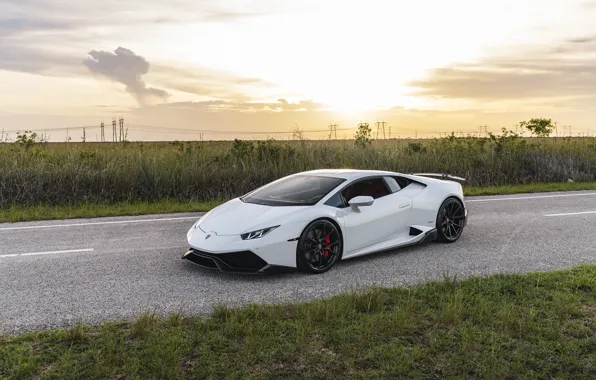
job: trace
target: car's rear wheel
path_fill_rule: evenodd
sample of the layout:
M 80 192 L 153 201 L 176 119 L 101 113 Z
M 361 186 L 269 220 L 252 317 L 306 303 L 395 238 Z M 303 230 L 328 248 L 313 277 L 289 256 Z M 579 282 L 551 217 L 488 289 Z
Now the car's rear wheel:
M 343 247 L 341 234 L 334 223 L 325 219 L 320 219 L 312 222 L 305 228 L 300 237 L 297 248 L 297 264 L 299 269 L 306 272 L 318 274 L 328 271 L 337 261 L 341 256 Z
M 456 198 L 448 198 L 443 203 L 439 209 L 436 222 L 437 234 L 437 240 L 442 242 L 451 243 L 457 241 L 460 237 L 463 231 L 465 219 L 465 212 L 463 204 Z

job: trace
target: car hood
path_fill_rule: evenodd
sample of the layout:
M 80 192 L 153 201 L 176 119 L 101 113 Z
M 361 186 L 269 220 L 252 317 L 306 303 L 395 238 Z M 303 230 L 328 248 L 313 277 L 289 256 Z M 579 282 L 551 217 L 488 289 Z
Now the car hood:
M 216 208 L 200 222 L 199 226 L 203 231 L 214 233 L 219 236 L 230 235 L 237 235 L 245 232 L 249 232 L 256 228 L 265 228 L 282 224 L 290 218 L 295 216 L 297 211 L 304 210 L 307 206 L 269 206 L 243 202 L 238 199 L 234 199 Z

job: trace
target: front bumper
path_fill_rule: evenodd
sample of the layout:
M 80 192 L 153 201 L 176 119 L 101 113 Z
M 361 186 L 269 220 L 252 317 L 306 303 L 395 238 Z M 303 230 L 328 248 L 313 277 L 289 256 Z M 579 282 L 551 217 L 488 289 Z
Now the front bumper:
M 271 265 L 266 262 L 260 257 L 251 251 L 247 251 L 220 253 L 215 254 L 192 248 L 181 257 L 201 267 L 213 269 L 218 269 L 224 272 L 237 273 L 274 273 L 285 272 L 295 270 L 295 268 L 275 265 Z
M 181 257 L 204 267 L 230 272 L 243 273 L 263 273 L 296 268 L 296 254 L 297 242 L 292 239 L 296 237 L 296 231 L 302 227 L 288 222 L 261 238 L 250 240 L 243 240 L 240 235 L 218 235 L 214 232 L 207 232 L 198 227 L 190 229 L 187 234 L 187 239 L 189 250 Z

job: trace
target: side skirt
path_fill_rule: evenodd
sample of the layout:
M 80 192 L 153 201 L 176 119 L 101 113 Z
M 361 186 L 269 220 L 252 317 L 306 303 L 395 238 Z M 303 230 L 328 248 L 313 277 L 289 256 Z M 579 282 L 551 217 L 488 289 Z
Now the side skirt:
M 366 255 L 390 251 L 400 248 L 422 244 L 432 241 L 436 240 L 438 231 L 434 228 L 415 236 L 411 239 L 406 241 L 402 241 L 398 243 L 390 245 L 386 242 L 362 249 L 351 255 L 342 257 L 342 260 L 345 260 Z

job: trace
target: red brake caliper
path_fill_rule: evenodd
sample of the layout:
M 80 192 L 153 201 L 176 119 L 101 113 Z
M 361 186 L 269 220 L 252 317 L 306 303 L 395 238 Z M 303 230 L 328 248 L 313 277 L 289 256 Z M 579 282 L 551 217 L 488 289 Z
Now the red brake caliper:
M 330 239 L 329 234 L 325 239 L 325 244 L 326 242 L 327 249 L 325 249 L 324 253 L 324 257 L 327 258 L 329 257 L 329 253 Z

